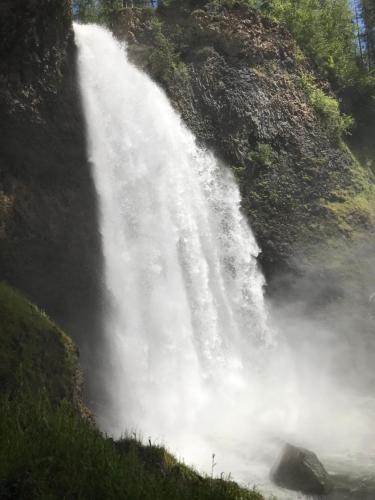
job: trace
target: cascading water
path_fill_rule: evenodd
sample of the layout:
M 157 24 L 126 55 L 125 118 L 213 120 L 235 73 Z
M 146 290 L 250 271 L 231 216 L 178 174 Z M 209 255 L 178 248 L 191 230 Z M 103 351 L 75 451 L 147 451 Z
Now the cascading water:
M 183 125 L 162 91 L 144 74 L 128 62 L 124 48 L 102 27 L 76 25 L 75 30 L 79 51 L 79 71 L 89 139 L 89 151 L 99 201 L 102 241 L 105 263 L 105 282 L 109 304 L 106 317 L 105 374 L 109 400 L 98 416 L 101 428 L 117 437 L 127 430 L 135 430 L 165 443 L 187 460 L 208 470 L 211 464 L 211 454 L 216 452 L 221 471 L 233 472 L 252 483 L 264 481 L 283 437 L 292 429 L 305 403 L 298 394 L 287 351 L 281 347 L 274 348 L 275 336 L 268 327 L 263 295 L 264 280 L 256 264 L 258 248 L 251 231 L 240 211 L 239 191 L 231 174 L 208 152 L 197 147 L 193 136 Z M 308 418 L 323 414 L 320 407 L 314 412 L 308 412 Z

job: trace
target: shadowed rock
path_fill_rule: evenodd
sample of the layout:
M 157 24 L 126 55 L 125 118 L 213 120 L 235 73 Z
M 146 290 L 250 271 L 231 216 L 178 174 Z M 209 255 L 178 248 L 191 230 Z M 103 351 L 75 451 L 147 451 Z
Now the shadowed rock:
M 274 467 L 271 473 L 272 478 L 275 483 L 280 486 L 291 490 L 300 491 L 307 494 L 326 495 L 332 491 L 333 485 L 331 480 L 327 472 L 315 453 L 303 448 L 296 447 L 289 444 L 286 444 L 278 461 Z

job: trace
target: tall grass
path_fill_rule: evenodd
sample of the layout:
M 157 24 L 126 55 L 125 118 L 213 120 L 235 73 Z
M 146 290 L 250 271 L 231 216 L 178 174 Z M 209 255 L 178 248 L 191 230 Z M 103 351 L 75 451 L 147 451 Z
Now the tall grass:
M 207 500 L 260 500 L 261 496 L 257 493 L 242 489 L 233 482 L 203 477 L 193 470 L 178 462 L 163 447 L 145 446 L 133 439 L 125 439 L 117 443 L 101 434 L 91 423 L 81 418 L 70 403 L 64 402 L 57 406 L 52 406 L 46 397 L 32 398 L 23 396 L 12 400 L 3 396 L 0 402 L 0 499 L 65 499 L 190 500 L 198 499 Z

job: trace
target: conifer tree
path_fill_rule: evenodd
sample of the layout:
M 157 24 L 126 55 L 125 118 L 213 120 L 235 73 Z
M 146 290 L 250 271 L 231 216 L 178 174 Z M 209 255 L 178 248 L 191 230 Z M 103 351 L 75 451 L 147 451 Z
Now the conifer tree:
M 363 20 L 365 27 L 365 42 L 367 53 L 369 69 L 374 68 L 375 66 L 375 4 L 374 0 L 362 0 L 362 12 Z
M 81 21 L 87 22 L 94 21 L 96 17 L 97 11 L 97 7 L 96 0 L 74 0 L 74 8 L 77 15 Z

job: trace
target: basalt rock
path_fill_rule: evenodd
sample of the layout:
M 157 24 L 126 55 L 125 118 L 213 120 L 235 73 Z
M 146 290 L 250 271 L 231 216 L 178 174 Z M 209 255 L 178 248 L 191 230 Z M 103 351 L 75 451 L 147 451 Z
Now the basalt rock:
M 200 143 L 215 151 L 216 155 L 232 168 L 240 186 L 243 212 L 247 215 L 262 250 L 260 260 L 267 279 L 269 292 L 283 299 L 293 296 L 298 300 L 302 295 L 322 304 L 350 289 L 351 301 L 355 297 L 364 304 L 372 287 L 371 282 L 352 259 L 354 245 L 374 247 L 375 198 L 371 193 L 374 180 L 370 170 L 360 166 L 336 136 L 328 130 L 319 114 L 313 108 L 301 83 L 304 75 L 308 75 L 329 95 L 329 86 L 317 75 L 313 66 L 300 50 L 286 29 L 263 15 L 236 2 L 230 6 L 225 2 L 200 2 L 201 9 L 193 2 L 172 2 L 169 7 L 161 6 L 155 14 L 147 10 L 125 9 L 112 20 L 112 28 L 118 37 L 128 39 L 128 53 L 136 64 L 148 72 L 164 89 L 187 125 L 192 129 Z
M 0 278 L 19 289 L 44 309 L 77 339 L 80 333 L 93 332 L 96 321 L 95 314 L 99 307 L 98 278 L 101 267 L 100 245 L 97 218 L 96 197 L 86 151 L 85 127 L 81 106 L 76 69 L 76 50 L 72 28 L 71 2 L 67 0 L 3 0 L 0 7 L 0 271 Z M 88 326 L 88 318 L 93 318 L 92 324 Z
M 306 449 L 297 447 L 287 444 L 284 449 L 278 462 L 272 470 L 271 475 L 274 482 L 281 487 L 301 492 L 312 495 L 327 495 L 333 490 L 333 484 L 327 472 L 315 453 Z

